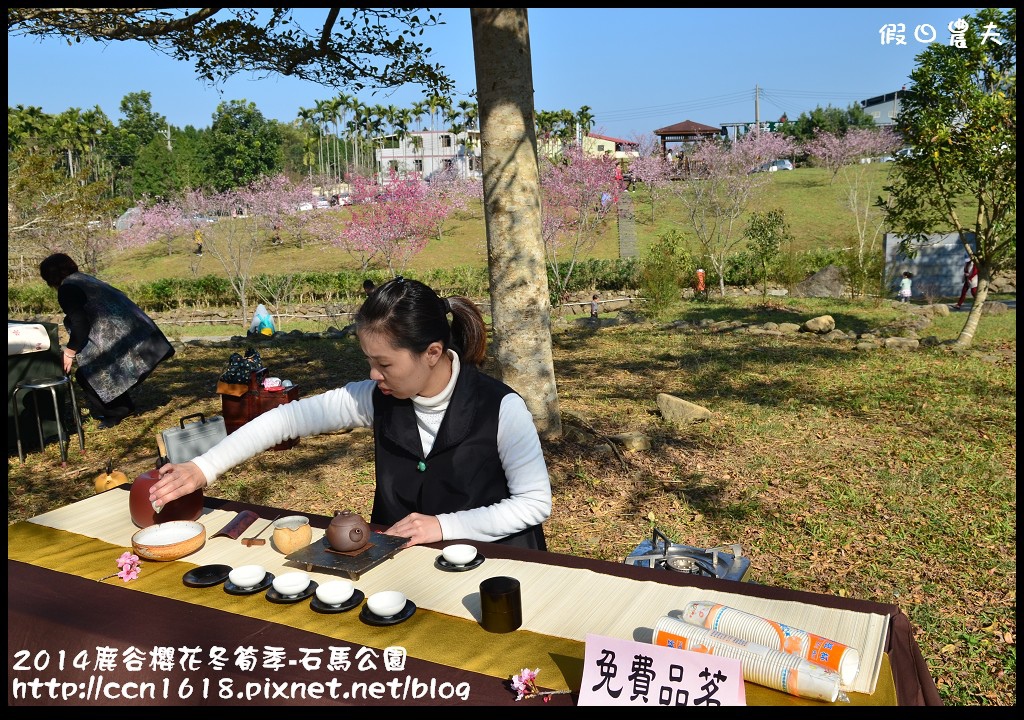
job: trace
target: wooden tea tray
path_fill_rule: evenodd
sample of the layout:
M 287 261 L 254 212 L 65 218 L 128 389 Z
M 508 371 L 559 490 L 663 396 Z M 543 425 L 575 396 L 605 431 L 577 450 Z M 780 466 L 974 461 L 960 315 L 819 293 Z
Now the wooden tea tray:
M 367 545 L 362 549 L 353 553 L 345 553 L 332 550 L 325 537 L 307 546 L 287 555 L 285 559 L 304 564 L 307 571 L 316 568 L 343 572 L 350 580 L 359 580 L 361 573 L 366 572 L 397 553 L 410 538 L 371 532 Z

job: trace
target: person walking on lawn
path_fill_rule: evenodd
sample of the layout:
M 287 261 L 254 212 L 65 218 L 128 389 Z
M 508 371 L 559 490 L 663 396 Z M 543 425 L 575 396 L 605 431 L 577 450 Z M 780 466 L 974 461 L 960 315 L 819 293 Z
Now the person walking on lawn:
M 976 264 L 972 262 L 970 256 L 965 256 L 964 279 L 962 290 L 958 301 L 955 306 L 955 309 L 960 310 L 965 300 L 969 288 L 973 299 L 977 297 L 978 277 L 978 272 Z

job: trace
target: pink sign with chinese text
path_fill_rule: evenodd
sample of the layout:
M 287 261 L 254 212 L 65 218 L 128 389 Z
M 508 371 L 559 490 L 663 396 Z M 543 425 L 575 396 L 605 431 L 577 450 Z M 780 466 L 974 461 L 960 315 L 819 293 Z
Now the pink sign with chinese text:
M 584 669 L 578 704 L 582 706 L 722 706 L 746 706 L 743 676 L 740 661 L 724 657 L 633 641 L 588 634 L 585 643 Z

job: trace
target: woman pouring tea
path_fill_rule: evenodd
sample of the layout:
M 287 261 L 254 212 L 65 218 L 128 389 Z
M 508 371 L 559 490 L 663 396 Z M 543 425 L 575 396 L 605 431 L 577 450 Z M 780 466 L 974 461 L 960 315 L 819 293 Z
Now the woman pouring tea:
M 551 486 L 537 431 L 524 400 L 510 387 L 482 372 L 486 348 L 486 328 L 478 307 L 466 297 L 441 298 L 426 284 L 398 277 L 376 288 L 354 317 L 359 344 L 370 365 L 370 377 L 317 395 L 286 403 L 248 422 L 206 453 L 186 463 L 162 465 L 161 478 L 150 490 L 150 500 L 160 506 L 210 483 L 232 467 L 284 441 L 357 427 L 373 427 L 374 437 L 376 486 L 370 522 L 387 526 L 386 534 L 410 538 L 408 545 L 462 539 L 505 543 L 535 549 L 546 549 L 542 524 L 551 513 Z

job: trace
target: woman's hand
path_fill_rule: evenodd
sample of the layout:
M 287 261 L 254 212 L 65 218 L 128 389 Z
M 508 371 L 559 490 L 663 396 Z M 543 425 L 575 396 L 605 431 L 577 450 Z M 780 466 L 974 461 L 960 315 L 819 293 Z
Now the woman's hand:
M 62 353 L 62 364 L 63 370 L 66 375 L 70 375 L 72 367 L 74 362 L 75 354 L 69 354 L 69 351 L 65 350 Z
M 440 524 L 436 517 L 417 513 L 412 513 L 385 530 L 385 534 L 410 538 L 408 542 L 402 548 L 425 543 L 437 542 L 443 540 Z
M 190 461 L 185 463 L 177 464 L 166 464 L 157 469 L 161 479 L 150 488 L 149 501 L 156 507 L 162 508 L 170 502 L 207 486 L 207 481 L 203 473 L 196 464 Z

